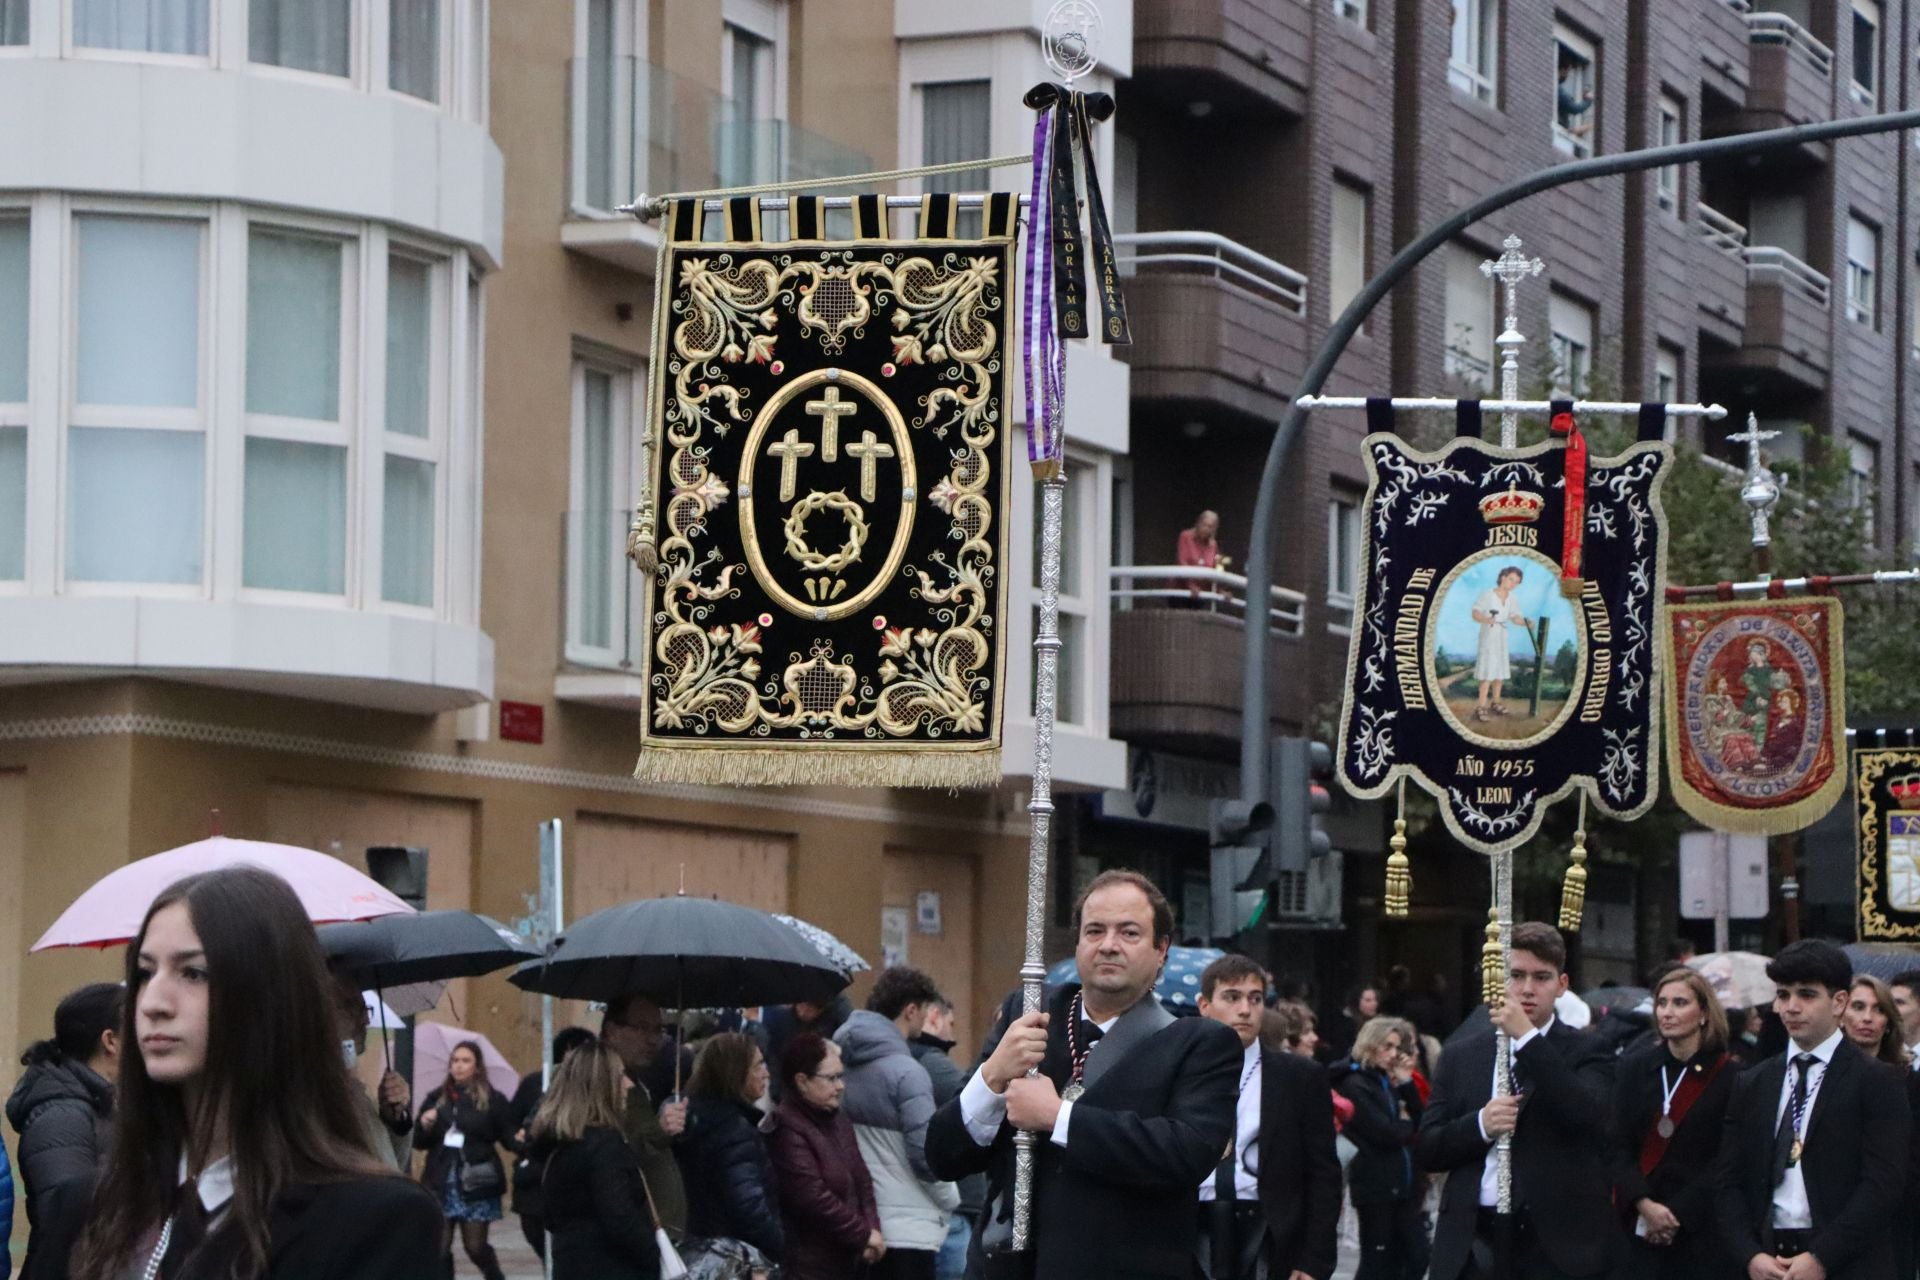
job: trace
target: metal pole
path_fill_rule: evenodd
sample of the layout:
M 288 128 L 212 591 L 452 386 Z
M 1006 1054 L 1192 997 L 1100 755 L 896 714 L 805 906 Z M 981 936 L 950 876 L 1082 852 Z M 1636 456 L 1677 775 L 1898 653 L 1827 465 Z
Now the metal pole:
M 1300 398 L 1320 393 L 1341 355 L 1376 305 L 1416 266 L 1468 226 L 1531 195 L 1574 182 L 1719 158 L 1749 155 L 1822 141 L 1920 127 L 1920 110 L 1813 123 L 1573 161 L 1536 172 L 1501 187 L 1442 220 L 1400 251 L 1355 297 L 1330 328 L 1303 375 L 1290 405 L 1274 433 L 1257 487 L 1246 570 L 1248 599 L 1267 600 L 1274 580 L 1275 534 L 1283 471 L 1307 413 Z M 1249 631 L 1243 659 L 1241 785 L 1243 799 L 1263 799 L 1267 785 L 1266 716 L 1268 677 L 1267 646 Z
M 1717 831 L 1715 841 L 1715 889 L 1714 950 L 1722 954 L 1730 949 L 1730 925 L 1729 921 L 1731 881 L 1731 838 L 1729 832 Z
M 1500 944 L 1503 956 L 1510 956 L 1513 925 L 1513 872 L 1514 846 L 1508 844 L 1491 855 Z M 1497 1212 L 1504 1215 L 1512 1213 L 1512 1180 L 1511 1133 L 1499 1137 L 1496 1142 Z M 1512 1041 L 1504 1029 L 1496 1027 L 1496 1066 L 1493 1097 L 1507 1097 L 1511 1091 Z M 1510 1274 L 1510 1269 L 1504 1269 L 1500 1274 Z
M 1818 580 L 1809 576 L 1775 579 L 1763 576 L 1752 581 L 1736 583 L 1671 586 L 1667 590 L 1668 597 L 1679 598 L 1714 595 L 1724 592 L 1734 594 L 1763 592 L 1774 586 L 1788 593 L 1806 591 L 1817 585 L 1822 589 L 1837 587 L 1892 585 L 1905 585 L 1920 583 L 1920 568 L 1829 576 Z
M 1023 1014 L 1040 1011 L 1045 973 L 1043 946 L 1051 819 L 1054 811 L 1051 795 L 1052 742 L 1057 706 L 1058 626 L 1065 491 L 1065 474 L 1059 470 L 1040 482 L 1040 608 L 1033 646 L 1035 652 L 1034 749 L 1031 798 L 1028 806 L 1031 822 L 1028 861 L 1024 959 L 1021 968 Z M 1038 1135 L 1022 1129 L 1016 1133 L 1016 1171 L 1012 1247 L 1016 1253 L 1029 1248 L 1034 1161 Z

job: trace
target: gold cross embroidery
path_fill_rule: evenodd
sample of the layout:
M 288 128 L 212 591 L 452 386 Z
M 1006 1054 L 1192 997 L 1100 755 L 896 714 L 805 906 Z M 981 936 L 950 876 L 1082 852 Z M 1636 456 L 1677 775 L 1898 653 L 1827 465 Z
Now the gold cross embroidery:
M 799 459 L 813 456 L 815 446 L 799 442 L 797 429 L 789 429 L 779 443 L 768 446 L 767 452 L 781 458 L 781 478 L 780 501 L 789 502 L 794 499 L 796 488 L 797 464 Z
M 895 450 L 889 445 L 877 441 L 873 431 L 864 431 L 860 443 L 848 444 L 846 453 L 859 461 L 861 470 L 860 486 L 861 498 L 870 504 L 876 500 L 876 465 L 878 459 L 895 457 Z
M 806 414 L 823 418 L 821 454 L 823 461 L 830 463 L 837 461 L 839 418 L 856 413 L 859 406 L 855 403 L 841 401 L 838 386 L 829 386 L 824 393 L 824 399 L 811 402 L 806 405 Z

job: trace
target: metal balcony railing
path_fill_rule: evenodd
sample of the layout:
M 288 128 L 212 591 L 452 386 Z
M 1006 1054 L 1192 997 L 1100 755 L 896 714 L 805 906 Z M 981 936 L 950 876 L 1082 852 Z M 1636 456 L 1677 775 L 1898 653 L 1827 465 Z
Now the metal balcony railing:
M 1174 565 L 1116 566 L 1110 568 L 1110 596 L 1117 610 L 1128 609 L 1141 602 L 1193 603 L 1198 609 L 1245 619 L 1247 578 L 1223 570 Z M 1268 624 L 1272 634 L 1298 636 L 1303 631 L 1306 597 L 1300 592 L 1276 586 L 1271 588 Z
M 1720 0 L 1727 7 L 1737 13 L 1745 15 L 1751 12 L 1751 5 L 1749 0 Z
M 1783 248 L 1762 245 L 1747 247 L 1744 252 L 1750 283 L 1774 283 L 1801 293 L 1823 309 L 1830 305 L 1830 279 Z
M 1219 233 L 1196 231 L 1129 232 L 1114 237 L 1120 270 L 1127 275 L 1151 271 L 1204 275 L 1224 280 L 1297 314 L 1305 315 L 1309 284 L 1308 277 Z
M 1709 245 L 1737 259 L 1744 259 L 1748 238 L 1748 228 L 1702 202 L 1696 205 L 1699 234 Z
M 1775 44 L 1786 45 L 1822 78 L 1831 78 L 1834 58 L 1832 50 L 1809 33 L 1792 18 L 1784 13 L 1762 11 L 1747 13 L 1746 18 L 1750 42 L 1754 44 Z

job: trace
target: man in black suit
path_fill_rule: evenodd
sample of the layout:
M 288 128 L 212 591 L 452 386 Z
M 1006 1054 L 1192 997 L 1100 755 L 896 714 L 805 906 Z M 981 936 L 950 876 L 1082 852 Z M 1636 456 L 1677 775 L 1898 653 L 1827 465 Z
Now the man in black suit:
M 1621 1228 L 1612 1210 L 1606 1139 L 1612 1082 L 1612 1052 L 1593 1039 L 1556 1021 L 1553 1001 L 1567 989 L 1564 940 L 1552 926 L 1528 921 L 1512 931 L 1506 997 L 1491 1016 L 1513 1041 L 1511 1093 L 1495 1098 L 1496 1037 L 1486 1033 L 1458 1043 L 1443 1055 L 1439 1075 L 1416 1139 L 1415 1156 L 1422 1169 L 1449 1172 L 1433 1246 L 1430 1280 L 1473 1280 L 1497 1274 L 1530 1280 L 1604 1275 L 1619 1261 Z M 1498 1215 L 1496 1139 L 1511 1134 L 1511 1216 Z M 1510 1268 L 1500 1270 L 1500 1255 L 1510 1258 Z
M 1774 1006 L 1792 1041 L 1786 1053 L 1763 1061 L 1737 1078 L 1727 1112 L 1718 1178 L 1717 1213 L 1732 1256 L 1751 1280 L 1892 1280 L 1896 1275 L 1892 1218 L 1902 1202 L 1911 1116 L 1899 1070 L 1868 1057 L 1848 1043 L 1838 1025 L 1852 982 L 1852 962 L 1832 943 L 1808 939 L 1785 947 L 1766 968 L 1776 987 Z
M 1342 1198 L 1341 1172 L 1335 1147 L 1331 1096 L 1325 1072 L 1307 1058 L 1263 1050 L 1259 1040 L 1268 977 L 1262 968 L 1245 956 L 1229 955 L 1212 962 L 1201 976 L 1200 1014 L 1234 1030 L 1243 1049 L 1233 1151 L 1201 1185 L 1201 1265 L 1209 1280 L 1329 1280 L 1337 1261 L 1337 1224 Z
M 925 1151 L 935 1176 L 952 1181 L 983 1170 L 989 1175 L 988 1204 L 974 1243 L 987 1276 L 1079 1280 L 1134 1277 L 1191 1280 L 1199 1215 L 1193 1189 L 1215 1168 L 1234 1133 L 1235 1086 L 1242 1058 L 1237 1038 L 1210 1019 L 1173 1019 L 1152 995 L 1172 935 L 1172 909 L 1151 881 L 1133 871 L 1110 871 L 1094 878 L 1075 911 L 1079 982 L 1051 992 L 1046 1011 L 1014 1018 L 957 1097 L 939 1109 L 929 1127 Z M 1016 1129 L 1038 1134 L 1030 1249 L 1010 1254 Z

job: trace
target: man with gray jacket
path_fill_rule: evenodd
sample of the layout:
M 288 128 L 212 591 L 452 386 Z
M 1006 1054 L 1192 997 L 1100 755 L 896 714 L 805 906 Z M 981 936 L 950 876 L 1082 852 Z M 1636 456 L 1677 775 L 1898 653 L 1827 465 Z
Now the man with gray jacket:
M 926 1130 L 935 1110 L 933 1086 L 926 1070 L 915 1060 L 909 1041 L 923 1031 L 928 1012 L 942 997 L 925 972 L 897 966 L 881 973 L 863 1010 L 853 1012 L 835 1034 L 845 1065 L 844 1111 L 854 1126 L 861 1154 L 871 1173 L 886 1251 L 871 1273 L 875 1280 L 934 1280 L 936 1256 L 948 1233 L 949 1218 L 960 1203 L 956 1186 L 933 1176 L 925 1155 Z

